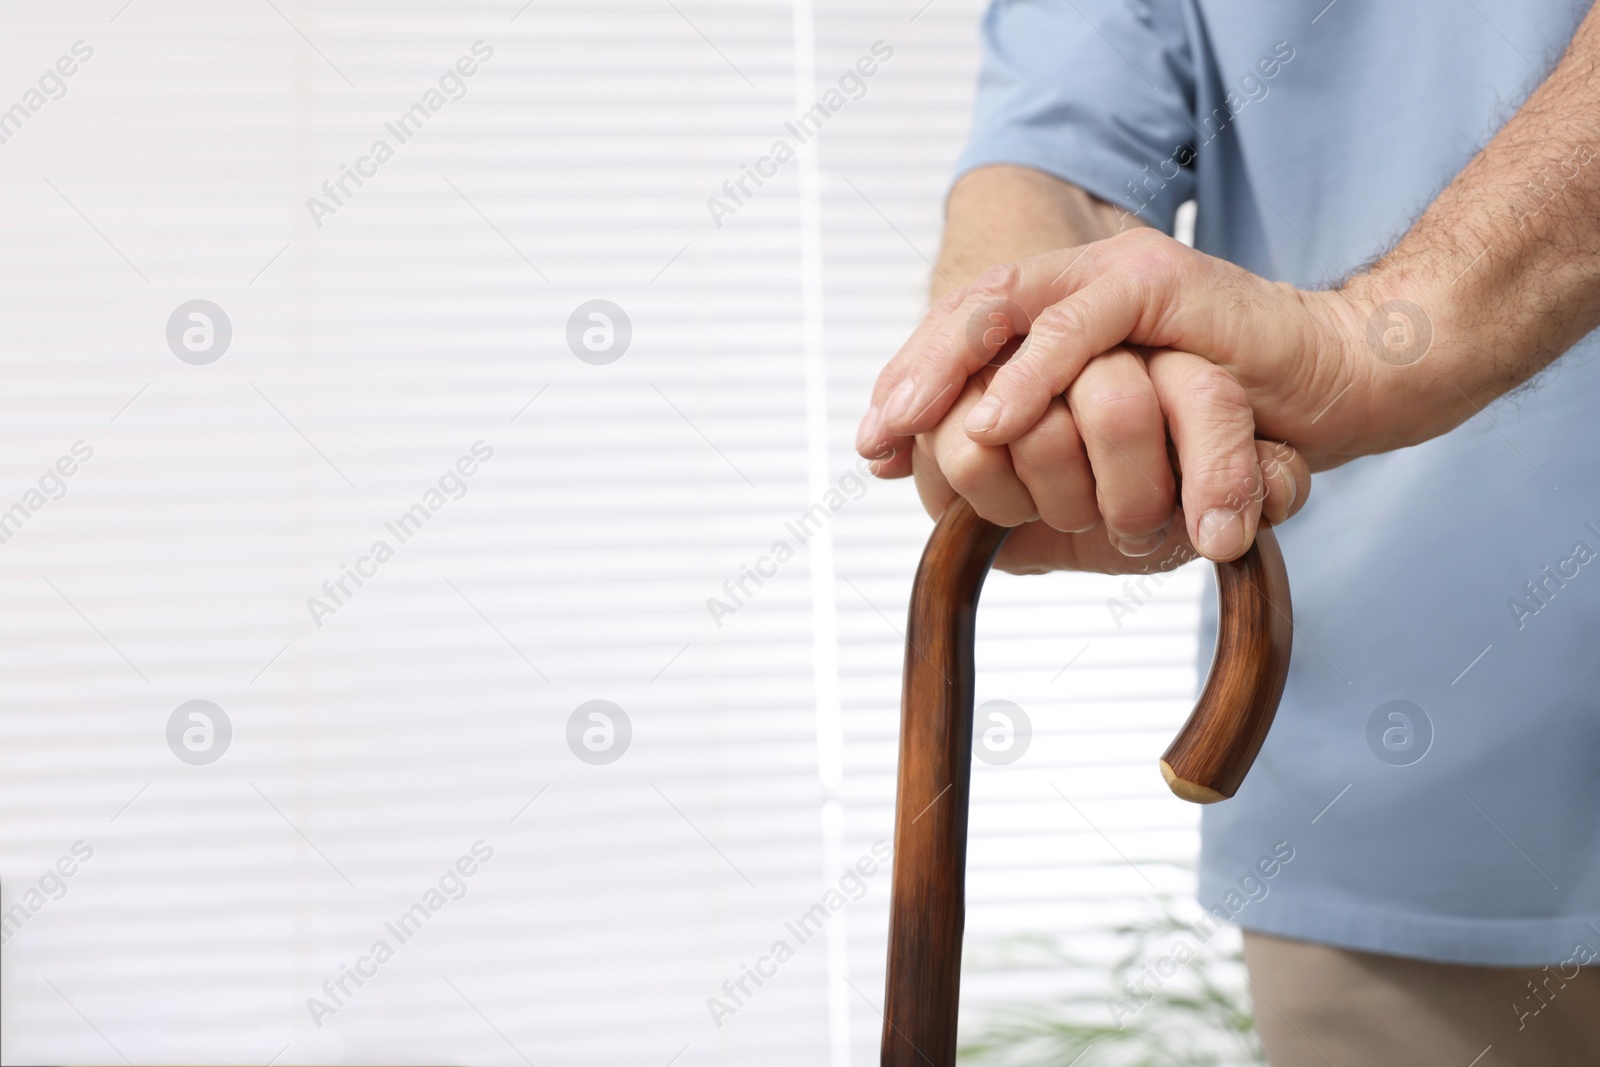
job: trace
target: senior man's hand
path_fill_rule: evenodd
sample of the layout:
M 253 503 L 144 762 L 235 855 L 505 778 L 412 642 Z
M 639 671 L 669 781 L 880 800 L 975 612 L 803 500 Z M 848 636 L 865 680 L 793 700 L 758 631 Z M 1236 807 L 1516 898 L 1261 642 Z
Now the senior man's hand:
M 1172 506 L 1175 473 L 1166 451 L 1136 456 L 1121 452 L 1100 435 L 1081 436 L 1077 428 L 1093 421 L 1099 429 L 1111 416 L 1098 409 L 1091 376 L 1076 381 L 1063 398 L 1055 398 L 1041 421 L 1008 446 L 987 446 L 970 440 L 961 421 L 982 400 L 999 364 L 984 367 L 964 384 L 960 395 L 936 428 L 918 436 L 907 457 L 920 497 L 929 514 L 937 517 L 957 494 L 969 500 L 980 515 L 1002 525 L 1018 527 L 1002 547 L 994 566 L 1018 574 L 1063 569 L 1116 573 L 1166 572 L 1200 555 L 1187 535 L 1183 511 Z M 1312 477 L 1306 461 L 1285 444 L 1255 441 L 1250 459 L 1254 486 L 1225 500 L 1223 507 L 1253 538 L 1258 518 L 1280 524 L 1306 503 Z M 1148 366 L 1150 382 L 1162 399 L 1183 394 L 1195 376 L 1216 373 L 1206 362 L 1190 354 L 1167 350 L 1140 357 L 1124 349 L 1100 357 L 1109 365 Z M 1096 500 L 1096 471 L 1125 471 L 1149 482 L 1157 511 L 1143 517 L 1115 511 L 1115 503 Z M 1161 526 L 1163 534 L 1146 545 L 1114 544 L 1106 530 L 1143 522 Z M 1180 414 L 1171 423 L 1176 442 L 1187 442 L 1197 429 Z M 1153 409 L 1146 415 L 1159 421 L 1162 413 Z
M 975 282 L 946 293 L 878 379 L 858 440 L 863 455 L 881 457 L 906 448 L 905 438 L 940 431 L 918 447 L 990 520 L 1010 524 L 1030 508 L 1058 530 L 1074 530 L 1104 519 L 1110 542 L 1128 556 L 1143 556 L 1172 541 L 1173 487 L 1165 460 L 1169 433 L 1182 462 L 1184 534 L 1204 555 L 1218 560 L 1235 558 L 1250 544 L 1261 505 L 1275 488 L 1261 481 L 1257 436 L 1287 443 L 1294 449 L 1281 488 L 1295 485 L 1300 469 L 1324 469 L 1359 455 L 1397 446 L 1382 371 L 1404 361 L 1408 324 L 1400 310 L 1378 335 L 1378 344 L 1397 346 L 1393 364 L 1376 357 L 1367 336 L 1375 312 L 1358 289 L 1308 293 L 1270 282 L 1147 228 L 1075 248 L 1050 252 L 994 269 Z M 951 435 L 947 415 L 964 395 L 962 426 L 973 445 L 1009 448 L 1029 493 L 991 475 L 979 478 L 969 470 L 976 462 Z M 991 363 L 1007 338 L 1027 336 L 975 400 L 965 383 Z M 906 460 L 881 464 L 885 475 L 906 473 Z

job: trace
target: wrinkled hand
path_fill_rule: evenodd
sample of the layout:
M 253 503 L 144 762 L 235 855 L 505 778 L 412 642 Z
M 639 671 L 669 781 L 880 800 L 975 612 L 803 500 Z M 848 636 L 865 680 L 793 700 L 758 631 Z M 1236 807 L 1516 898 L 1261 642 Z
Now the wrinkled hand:
M 1140 452 L 1149 441 L 1137 432 L 1146 420 L 1159 424 L 1166 403 L 1190 389 L 1194 375 L 1215 370 L 1198 357 L 1167 349 L 1144 358 L 1120 348 L 1093 361 L 1063 397 L 1054 398 L 1040 421 L 1007 447 L 974 443 L 962 427 L 965 417 L 982 399 L 998 368 L 987 365 L 964 384 L 961 394 L 936 428 L 917 436 L 908 456 L 920 498 L 930 515 L 937 517 L 956 495 L 966 498 L 983 517 L 1000 525 L 1018 527 L 1002 548 L 995 565 L 1014 574 L 1066 569 L 1114 573 L 1166 572 L 1200 555 L 1187 535 L 1183 509 L 1173 507 L 1174 473 L 1164 442 L 1157 452 Z M 1250 461 L 1256 476 L 1251 488 L 1224 501 L 1223 508 L 1251 539 L 1259 517 L 1278 524 L 1304 505 L 1312 481 L 1307 463 L 1286 445 L 1253 441 Z M 1146 368 L 1159 405 L 1138 412 L 1107 410 L 1095 384 L 1101 364 L 1114 374 Z M 1098 492 L 1108 473 L 1144 483 L 1149 512 L 1119 510 L 1123 502 Z M 1160 532 L 1140 544 L 1119 540 L 1112 530 L 1149 527 Z M 1172 423 L 1175 442 L 1188 442 L 1196 431 L 1180 410 Z M 1130 442 L 1126 450 L 1107 431 Z
M 1231 559 L 1245 551 L 1272 486 L 1263 484 L 1257 435 L 1290 444 L 1294 455 L 1283 466 L 1317 470 L 1392 446 L 1395 414 L 1385 409 L 1381 375 L 1406 363 L 1406 353 L 1376 350 L 1384 342 L 1406 343 L 1402 332 L 1368 329 L 1382 314 L 1355 284 L 1336 291 L 1308 292 L 1264 279 L 1144 228 L 1078 248 L 1055 251 L 995 269 L 973 284 L 945 294 L 879 377 L 857 444 L 885 478 L 912 472 L 912 436 L 929 433 L 941 445 L 916 446 L 954 488 L 994 521 L 1022 521 L 1029 506 L 1057 530 L 1092 520 L 1088 500 L 1123 553 L 1149 551 L 1177 503 L 1165 458 L 1169 434 L 1182 464 L 1182 531 L 1211 559 Z M 957 447 L 948 415 L 964 397 L 958 431 L 975 445 L 1008 449 L 1031 491 L 1004 502 L 990 489 L 997 460 Z M 1026 333 L 1020 348 L 976 397 L 967 380 L 990 363 L 1006 338 Z M 1094 487 L 1091 495 L 1078 456 L 1057 442 L 1070 421 Z M 1126 344 L 1156 350 L 1142 360 Z

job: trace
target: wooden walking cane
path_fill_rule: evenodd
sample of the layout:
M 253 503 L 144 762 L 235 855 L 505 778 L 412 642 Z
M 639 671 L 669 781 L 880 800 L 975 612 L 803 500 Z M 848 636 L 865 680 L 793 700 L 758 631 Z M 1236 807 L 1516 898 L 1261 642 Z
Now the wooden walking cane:
M 993 559 L 1009 531 L 981 518 L 959 497 L 941 515 L 920 561 L 910 605 L 903 687 L 901 737 L 882 1054 L 883 1067 L 951 1067 L 955 1064 L 973 720 L 975 615 L 979 592 Z M 1287 576 L 1275 535 L 1262 521 L 1251 549 L 1237 561 L 1216 565 L 1220 613 L 1215 657 L 1197 706 L 1159 763 L 1172 792 L 1192 802 L 1211 803 L 1232 796 L 1248 771 L 1271 725 L 1287 674 L 1292 640 L 1292 618 Z

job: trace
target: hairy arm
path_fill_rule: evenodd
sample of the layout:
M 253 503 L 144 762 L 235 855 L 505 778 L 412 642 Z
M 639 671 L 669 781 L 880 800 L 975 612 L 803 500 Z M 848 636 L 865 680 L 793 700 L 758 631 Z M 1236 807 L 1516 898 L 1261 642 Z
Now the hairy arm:
M 881 375 L 859 444 L 865 455 L 943 426 L 970 375 L 991 374 L 982 399 L 960 412 L 965 436 L 984 446 L 1010 445 L 1034 433 L 1064 390 L 1070 396 L 1112 349 L 1135 344 L 1153 366 L 1168 348 L 1195 354 L 1226 373 L 1236 389 L 1201 380 L 1163 404 L 1164 424 L 1118 440 L 1119 454 L 1153 456 L 1157 438 L 1171 434 L 1186 474 L 1182 497 L 1189 504 L 1191 473 L 1220 470 L 1246 430 L 1235 416 L 1242 397 L 1259 435 L 1286 442 L 1315 469 L 1421 442 L 1453 428 L 1555 359 L 1600 323 L 1600 8 L 1589 12 L 1555 71 L 1437 199 L 1391 253 L 1335 290 L 1305 291 L 1273 283 L 1144 228 L 1007 263 L 946 294 Z M 975 312 L 996 300 L 1010 301 L 1030 320 L 1026 339 L 1006 366 L 987 372 L 989 355 L 967 342 L 965 326 Z M 1146 513 L 1173 493 L 1144 462 Z M 1230 526 L 1212 558 L 1230 558 L 1242 550 Z M 1198 545 L 1206 542 L 1198 511 L 1190 507 L 1189 533 Z
M 1431 330 L 1431 351 L 1408 372 L 1389 376 L 1402 390 L 1401 402 L 1423 401 L 1400 444 L 1425 440 L 1455 427 L 1493 399 L 1530 378 L 1600 325 L 1600 118 L 1600 10 L 1587 15 L 1559 65 L 1516 114 L 1432 204 L 1406 237 L 1368 272 L 1345 286 L 1358 308 L 1409 300 L 1428 317 L 1418 328 Z

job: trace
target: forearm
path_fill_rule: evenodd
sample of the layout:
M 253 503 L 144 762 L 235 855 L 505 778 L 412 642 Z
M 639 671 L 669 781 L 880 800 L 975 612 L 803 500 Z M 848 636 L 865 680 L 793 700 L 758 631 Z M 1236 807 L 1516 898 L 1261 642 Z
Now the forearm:
M 1390 301 L 1410 301 L 1426 316 L 1417 324 L 1382 317 L 1370 330 L 1357 323 L 1377 360 L 1378 388 L 1397 398 L 1396 417 L 1408 423 L 1402 444 L 1429 439 L 1460 424 L 1498 396 L 1526 381 L 1600 324 L 1600 142 L 1600 11 L 1597 7 L 1585 19 L 1556 70 L 1438 198 L 1394 250 L 1346 287 L 1361 308 L 1379 308 Z M 1401 342 L 1409 329 L 1430 329 L 1432 342 L 1423 355 L 1386 346 L 1381 336 L 1391 324 Z
M 930 282 L 934 300 L 951 288 L 968 284 L 994 266 L 1052 250 L 1079 246 L 1142 223 L 1131 215 L 1069 183 L 1031 168 L 1009 165 L 979 167 L 963 176 L 953 187 L 946 208 L 946 227 L 936 270 Z

